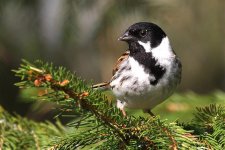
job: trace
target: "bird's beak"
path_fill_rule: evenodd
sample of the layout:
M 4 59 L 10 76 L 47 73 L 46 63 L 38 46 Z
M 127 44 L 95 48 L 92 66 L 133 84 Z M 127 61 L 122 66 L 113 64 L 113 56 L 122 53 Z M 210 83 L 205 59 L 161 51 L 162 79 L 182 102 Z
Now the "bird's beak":
M 122 36 L 118 38 L 118 40 L 123 41 L 128 41 L 132 39 L 133 38 L 130 34 L 129 36 L 129 32 L 125 32 Z

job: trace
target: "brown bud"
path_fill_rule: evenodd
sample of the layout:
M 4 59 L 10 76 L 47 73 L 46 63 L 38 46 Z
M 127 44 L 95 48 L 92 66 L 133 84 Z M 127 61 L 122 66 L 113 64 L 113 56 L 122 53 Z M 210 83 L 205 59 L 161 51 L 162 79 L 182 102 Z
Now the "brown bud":
M 89 93 L 85 91 L 85 93 L 84 91 L 81 95 L 84 97 L 88 96 L 89 94 Z
M 40 82 L 42 81 L 37 79 L 34 81 L 34 85 L 38 87 L 40 86 L 42 82 Z
M 65 80 L 59 83 L 61 87 L 62 86 L 66 86 L 69 82 L 69 80 Z
M 52 76 L 49 74 L 47 74 L 44 76 L 46 81 L 48 81 L 52 80 Z

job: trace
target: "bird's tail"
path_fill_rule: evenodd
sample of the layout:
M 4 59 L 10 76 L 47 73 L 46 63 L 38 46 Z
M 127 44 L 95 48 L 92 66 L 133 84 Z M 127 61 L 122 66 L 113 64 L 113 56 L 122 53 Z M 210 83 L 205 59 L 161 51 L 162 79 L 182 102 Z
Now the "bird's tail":
M 109 82 L 101 82 L 103 83 L 99 83 L 92 86 L 93 89 L 106 90 L 110 89 Z

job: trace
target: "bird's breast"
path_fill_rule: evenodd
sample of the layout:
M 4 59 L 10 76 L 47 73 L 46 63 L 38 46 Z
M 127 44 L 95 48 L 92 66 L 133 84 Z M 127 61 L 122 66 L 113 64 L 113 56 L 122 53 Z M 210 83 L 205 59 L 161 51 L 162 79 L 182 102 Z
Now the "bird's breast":
M 178 84 L 180 79 L 177 78 L 177 74 L 179 74 L 179 68 L 175 65 L 170 65 L 166 67 L 166 71 L 162 78 L 159 80 L 157 84 L 153 84 L 150 82 L 156 79 L 154 75 L 145 71 L 144 67 L 131 57 L 129 57 L 120 67 L 113 77 L 110 84 L 111 88 L 113 92 L 117 98 L 118 99 L 122 101 L 126 101 L 128 107 L 133 108 L 131 107 L 138 108 L 136 107 L 143 108 L 150 108 L 156 105 L 171 95 L 175 89 Z
M 110 85 L 112 89 L 112 90 L 116 96 L 133 95 L 140 95 L 147 92 L 149 89 L 150 85 L 150 81 L 155 79 L 155 77 L 150 75 L 151 74 L 147 73 L 146 72 L 143 66 L 142 66 L 135 60 L 131 57 L 129 57 L 127 61 L 123 62 L 118 70 L 113 77 L 111 82 Z

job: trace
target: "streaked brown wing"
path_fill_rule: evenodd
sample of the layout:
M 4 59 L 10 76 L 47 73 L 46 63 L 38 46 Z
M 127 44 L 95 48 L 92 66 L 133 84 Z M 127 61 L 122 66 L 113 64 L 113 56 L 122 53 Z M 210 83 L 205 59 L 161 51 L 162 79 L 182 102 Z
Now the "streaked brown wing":
M 118 70 L 123 61 L 127 60 L 129 56 L 130 52 L 128 51 L 125 52 L 120 56 L 115 65 L 113 69 L 112 74 L 114 75 Z
M 129 51 L 127 51 L 123 53 L 117 61 L 113 69 L 113 73 L 112 71 L 113 75 L 114 75 L 120 66 L 123 61 L 127 60 L 127 59 L 129 55 Z M 104 82 L 102 83 L 96 84 L 92 86 L 92 88 L 97 89 L 103 89 L 104 90 L 109 88 L 110 87 L 109 84 L 111 82 Z

